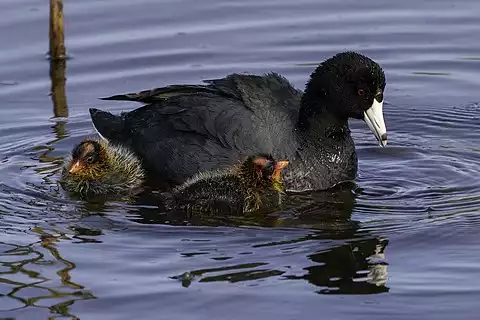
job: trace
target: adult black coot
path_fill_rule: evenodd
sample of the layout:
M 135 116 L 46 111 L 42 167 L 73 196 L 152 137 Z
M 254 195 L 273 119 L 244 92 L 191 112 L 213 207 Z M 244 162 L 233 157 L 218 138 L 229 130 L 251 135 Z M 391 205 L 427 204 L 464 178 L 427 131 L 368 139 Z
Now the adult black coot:
M 366 56 L 352 52 L 344 52 L 336 55 L 321 63 L 311 75 L 304 93 L 296 89 L 282 76 L 272 73 L 261 76 L 233 74 L 221 79 L 205 81 L 206 85 L 174 85 L 140 92 L 114 96 L 103 99 L 138 101 L 147 105 L 118 116 L 96 109 L 90 109 L 93 124 L 99 134 L 107 140 L 128 146 L 140 157 L 149 177 L 162 180 L 170 186 L 178 185 L 199 172 L 230 166 L 252 154 L 270 154 L 279 159 L 288 159 L 290 164 L 285 176 L 285 183 L 288 190 L 326 189 L 340 182 L 354 179 L 357 171 L 357 157 L 348 124 L 348 118 L 364 119 L 382 147 L 387 144 L 387 135 L 383 115 L 383 93 L 386 85 L 384 73 L 378 64 Z

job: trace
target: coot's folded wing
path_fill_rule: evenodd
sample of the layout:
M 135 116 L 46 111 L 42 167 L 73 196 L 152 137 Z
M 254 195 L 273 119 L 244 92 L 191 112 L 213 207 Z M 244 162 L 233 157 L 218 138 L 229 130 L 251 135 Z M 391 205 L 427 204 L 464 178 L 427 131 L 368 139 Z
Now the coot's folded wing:
M 165 100 L 175 96 L 192 95 L 206 93 L 239 100 L 243 102 L 247 108 L 258 111 L 263 110 L 270 112 L 273 110 L 287 112 L 293 120 L 297 120 L 302 92 L 294 88 L 287 79 L 275 73 L 269 73 L 263 76 L 235 74 L 219 79 L 205 80 L 206 85 L 174 85 L 133 93 L 129 93 L 100 98 L 103 100 L 112 100 L 135 101 L 147 104 Z
M 232 75 L 223 79 L 209 80 L 205 86 L 170 86 L 137 93 L 114 96 L 106 99 L 138 101 L 149 104 L 118 116 L 95 109 L 91 109 L 92 121 L 99 134 L 108 140 L 130 146 L 142 159 L 147 170 L 176 183 L 180 183 L 197 172 L 229 166 L 241 160 L 246 156 L 257 153 L 275 153 L 277 149 L 288 150 L 294 147 L 295 141 L 292 137 L 300 103 L 301 92 L 297 91 L 283 78 L 273 73 L 263 76 Z

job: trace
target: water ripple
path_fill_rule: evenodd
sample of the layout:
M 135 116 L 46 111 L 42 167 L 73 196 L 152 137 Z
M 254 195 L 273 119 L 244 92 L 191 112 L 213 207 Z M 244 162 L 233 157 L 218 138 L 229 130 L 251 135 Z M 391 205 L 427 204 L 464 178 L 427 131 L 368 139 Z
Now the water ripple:
M 160 300 L 163 315 L 196 316 L 200 318 L 222 318 L 227 313 L 234 318 L 274 318 L 260 310 L 273 310 L 275 318 L 303 318 L 294 312 L 300 309 L 313 315 L 321 306 L 326 318 L 384 319 L 383 309 L 395 310 L 397 317 L 473 318 L 478 275 L 478 237 L 480 198 L 478 129 L 480 122 L 478 65 L 480 61 L 478 0 L 405 2 L 300 0 L 296 2 L 267 0 L 227 1 L 162 0 L 72 1 L 65 4 L 67 50 L 72 57 L 67 63 L 66 86 L 69 119 L 53 118 L 47 52 L 48 9 L 41 0 L 3 0 L 0 4 L 0 27 L 10 31 L 1 33 L 0 72 L 0 242 L 1 303 L 5 316 L 33 318 L 59 316 L 75 318 L 75 310 L 88 319 L 121 317 L 150 318 L 157 315 Z M 350 122 L 359 155 L 359 176 L 355 182 L 329 191 L 293 195 L 286 210 L 269 215 L 230 219 L 198 219 L 191 221 L 161 213 L 148 198 L 136 203 L 89 203 L 68 199 L 56 185 L 63 158 L 77 142 L 93 133 L 87 109 L 94 106 L 116 112 L 134 109 L 137 104 L 99 101 L 97 97 L 176 83 L 197 83 L 233 72 L 280 72 L 301 89 L 317 64 L 338 51 L 358 50 L 380 62 L 387 75 L 385 114 L 389 135 L 389 147 L 380 149 L 363 121 Z M 310 293 L 331 294 L 326 303 Z M 357 294 L 379 294 L 365 301 Z M 333 294 L 343 294 L 338 301 Z

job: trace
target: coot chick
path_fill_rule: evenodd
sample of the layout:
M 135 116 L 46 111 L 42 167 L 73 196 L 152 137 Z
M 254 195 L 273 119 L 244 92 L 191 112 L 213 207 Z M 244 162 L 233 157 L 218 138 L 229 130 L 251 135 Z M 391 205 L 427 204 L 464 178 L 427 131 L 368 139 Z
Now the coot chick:
M 226 169 L 209 171 L 197 174 L 174 190 L 166 205 L 168 209 L 176 211 L 182 210 L 190 213 L 239 214 L 263 210 L 271 210 L 279 207 L 284 193 L 282 174 L 283 169 L 288 165 L 288 161 L 276 161 L 269 155 L 250 156 L 242 163 Z
M 123 146 L 114 145 L 102 140 L 88 139 L 82 142 L 74 148 L 70 156 L 66 158 L 60 183 L 66 191 L 84 197 L 103 195 L 132 195 L 139 191 L 145 177 L 145 174 L 140 161 L 135 155 Z
M 312 72 L 304 93 L 296 89 L 282 76 L 272 73 L 261 76 L 233 74 L 221 79 L 206 81 L 206 85 L 174 85 L 141 92 L 114 96 L 103 99 L 139 101 L 147 105 L 118 116 L 96 109 L 90 109 L 93 124 L 99 134 L 107 140 L 128 146 L 141 158 L 149 176 L 164 180 L 169 185 L 181 184 L 196 173 L 230 166 L 248 155 L 261 153 L 272 154 L 274 158 L 290 160 L 289 170 L 284 179 L 288 190 L 326 189 L 344 181 L 353 180 L 357 172 L 357 156 L 348 123 L 348 118 L 363 119 L 368 125 L 382 147 L 387 144 L 387 135 L 383 115 L 383 95 L 386 84 L 384 73 L 378 64 L 366 56 L 351 51 L 335 55 L 322 63 Z

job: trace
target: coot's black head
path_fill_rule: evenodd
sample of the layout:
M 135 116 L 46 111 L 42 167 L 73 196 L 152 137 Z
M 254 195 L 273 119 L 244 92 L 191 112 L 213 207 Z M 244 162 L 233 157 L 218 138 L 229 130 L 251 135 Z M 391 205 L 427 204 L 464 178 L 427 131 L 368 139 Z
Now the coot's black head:
M 253 186 L 266 185 L 280 191 L 283 189 L 282 174 L 283 170 L 287 167 L 289 161 L 276 161 L 271 155 L 263 154 L 258 154 L 260 155 L 251 156 L 243 163 L 241 172 L 243 180 Z
M 383 70 L 376 62 L 365 56 L 354 52 L 344 52 L 336 55 L 320 64 L 311 76 L 302 99 L 302 108 L 300 114 L 300 125 L 308 126 L 314 122 L 310 121 L 317 116 L 321 117 L 325 111 L 340 121 L 345 121 L 349 118 L 364 119 L 382 146 L 386 145 L 387 140 L 386 129 L 383 117 L 383 101 L 386 82 Z
M 70 174 L 85 175 L 90 175 L 105 164 L 105 151 L 99 142 L 92 140 L 85 140 L 73 149 L 72 154 L 72 159 L 67 168 Z

